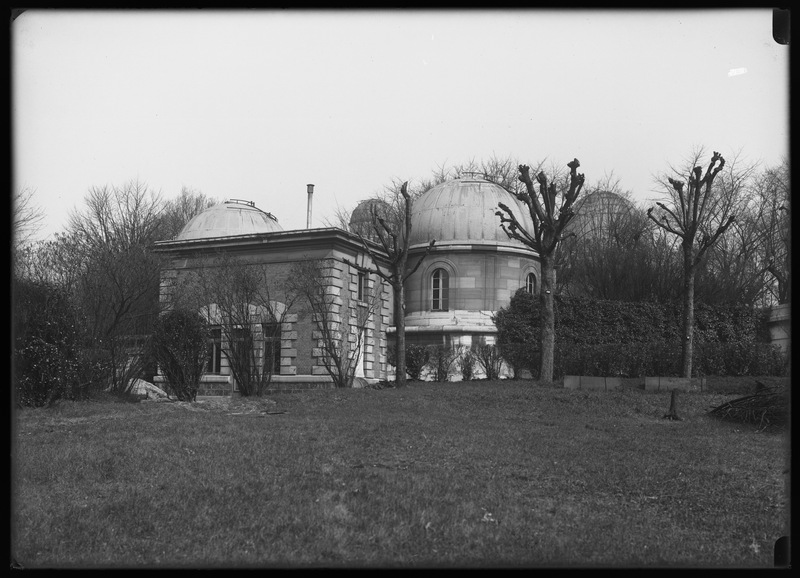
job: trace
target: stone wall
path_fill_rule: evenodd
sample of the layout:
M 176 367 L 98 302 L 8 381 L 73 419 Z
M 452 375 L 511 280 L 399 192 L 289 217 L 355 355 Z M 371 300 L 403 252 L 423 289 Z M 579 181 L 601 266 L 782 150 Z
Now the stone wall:
M 790 304 L 786 303 L 773 307 L 768 318 L 768 325 L 771 339 L 771 343 L 778 345 L 785 352 L 789 352 L 791 343 Z
M 442 268 L 449 272 L 449 310 L 482 311 L 496 311 L 510 303 L 511 297 L 517 289 L 525 286 L 525 280 L 528 273 L 533 273 L 540 285 L 540 266 L 535 258 L 522 252 L 503 251 L 496 248 L 475 247 L 470 246 L 462 248 L 453 248 L 429 254 L 421 267 L 406 281 L 406 314 L 431 311 L 431 277 L 436 268 Z
M 264 267 L 271 282 L 270 290 L 280 300 L 283 282 L 291 273 L 293 265 L 299 261 L 326 259 L 329 266 L 326 280 L 329 293 L 333 298 L 331 321 L 349 346 L 356 338 L 352 326 L 365 304 L 358 302 L 358 270 L 343 264 L 343 258 L 369 267 L 373 264 L 366 253 L 345 244 L 319 242 L 313 245 L 283 246 L 280 251 L 267 245 L 241 247 L 231 246 L 228 251 L 238 262 Z M 281 319 L 281 349 L 280 374 L 273 377 L 277 390 L 313 389 L 330 386 L 330 377 L 325 366 L 320 333 L 309 311 L 298 302 Z M 375 275 L 370 275 L 369 291 L 374 292 L 376 304 L 375 311 L 367 325 L 360 364 L 365 378 L 375 381 L 386 378 L 387 364 L 387 348 L 386 331 L 391 314 L 391 289 Z M 163 307 L 168 305 L 181 281 L 208 261 L 209 254 L 198 251 L 181 253 L 175 252 L 169 266 L 162 271 L 160 298 Z M 220 375 L 207 375 L 203 377 L 202 395 L 229 395 L 237 393 L 226 360 L 223 354 Z M 279 381 L 285 378 L 303 378 L 310 378 L 304 381 Z

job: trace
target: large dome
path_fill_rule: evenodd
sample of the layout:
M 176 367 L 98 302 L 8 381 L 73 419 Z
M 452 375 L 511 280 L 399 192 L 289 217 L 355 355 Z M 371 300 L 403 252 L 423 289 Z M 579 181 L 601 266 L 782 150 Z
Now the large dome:
M 509 238 L 500 226 L 500 218 L 495 214 L 498 210 L 498 203 L 502 203 L 511 209 L 517 219 L 527 231 L 532 233 L 533 226 L 528 209 L 525 205 L 500 186 L 483 178 L 471 175 L 467 175 L 439 184 L 421 195 L 413 204 L 412 221 L 411 246 L 428 244 L 431 239 L 435 239 L 437 246 L 461 243 L 503 245 L 518 247 L 526 247 L 523 243 Z
M 176 238 L 176 240 L 185 240 L 246 235 L 252 234 L 275 232 L 283 230 L 274 216 L 257 208 L 253 202 L 233 199 L 211 207 L 191 219 Z

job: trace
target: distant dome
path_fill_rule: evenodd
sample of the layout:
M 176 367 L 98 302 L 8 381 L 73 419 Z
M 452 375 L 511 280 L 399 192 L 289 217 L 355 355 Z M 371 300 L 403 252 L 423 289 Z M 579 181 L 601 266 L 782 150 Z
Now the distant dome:
M 631 215 L 635 207 L 627 198 L 613 192 L 600 190 L 579 198 L 573 206 L 575 215 L 566 228 L 580 236 L 587 234 L 593 234 L 600 230 L 608 228 L 613 221 L 619 223 L 622 216 Z
M 388 203 L 379 199 L 367 199 L 359 203 L 353 211 L 349 223 L 349 230 L 366 238 L 376 240 L 376 236 L 373 228 L 374 218 L 374 214 L 384 219 L 388 215 L 391 209 Z
M 527 231 L 533 233 L 533 224 L 527 207 L 499 185 L 480 177 L 469 174 L 437 185 L 421 195 L 413 204 L 412 221 L 411 246 L 429 243 L 434 238 L 438 247 L 444 244 L 476 243 L 502 245 L 528 248 L 523 243 L 510 239 L 500 227 L 500 219 L 496 214 L 499 202 L 505 204 Z
M 283 230 L 274 216 L 257 208 L 253 202 L 231 199 L 207 209 L 190 220 L 182 230 L 175 240 L 184 240 L 247 235 L 251 234 L 277 232 Z

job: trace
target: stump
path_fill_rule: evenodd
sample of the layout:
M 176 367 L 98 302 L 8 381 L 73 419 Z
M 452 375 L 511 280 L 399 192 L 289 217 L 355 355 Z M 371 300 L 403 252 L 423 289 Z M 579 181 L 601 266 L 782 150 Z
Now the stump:
M 671 397 L 669 411 L 661 418 L 677 421 L 682 421 L 677 412 L 677 402 L 679 390 L 674 388 L 671 393 Z

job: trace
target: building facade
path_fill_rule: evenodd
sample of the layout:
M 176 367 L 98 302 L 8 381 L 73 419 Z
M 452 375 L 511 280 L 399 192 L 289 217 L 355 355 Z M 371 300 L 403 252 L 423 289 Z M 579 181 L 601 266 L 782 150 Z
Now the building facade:
M 436 239 L 435 246 L 406 284 L 406 341 L 410 343 L 456 346 L 483 343 L 494 344 L 497 329 L 491 318 L 499 309 L 508 305 L 513 294 L 522 287 L 536 294 L 540 281 L 540 263 L 536 253 L 520 242 L 509 238 L 499 225 L 498 202 L 507 205 L 527 230 L 533 231 L 530 215 L 526 206 L 500 186 L 477 174 L 466 174 L 459 178 L 439 184 L 423 194 L 414 202 L 409 263 L 422 255 L 431 239 Z
M 326 366 L 331 361 L 325 347 L 332 342 L 343 352 L 359 353 L 353 370 L 358 383 L 381 380 L 387 375 L 387 330 L 390 322 L 391 294 L 389 286 L 373 275 L 366 275 L 345 264 L 344 260 L 371 267 L 372 261 L 355 234 L 336 228 L 283 231 L 273 216 L 258 209 L 251 202 L 227 201 L 196 216 L 174 240 L 157 243 L 156 251 L 164 255 L 166 263 L 162 268 L 160 298 L 162 311 L 177 306 L 192 293 L 191 302 L 206 315 L 211 330 L 205 374 L 202 379 L 200 394 L 229 394 L 239 390 L 227 356 L 236 331 L 226 330 L 225 305 L 199 301 L 197 295 L 212 294 L 194 290 L 200 285 L 208 288 L 216 277 L 231 276 L 231 264 L 257 272 L 264 281 L 268 302 L 269 316 L 259 315 L 257 309 L 267 303 L 253 304 L 248 312 L 259 326 L 255 331 L 256 362 L 271 373 L 269 388 L 275 390 L 305 389 L 332 386 L 333 380 Z M 326 305 L 330 315 L 321 327 L 319 318 L 301 301 L 288 283 L 301 263 L 321 263 L 319 282 L 325 286 Z
M 175 239 L 157 243 L 156 251 L 164 256 L 160 297 L 163 311 L 187 301 L 187 287 L 206 287 L 235 276 L 229 268 L 233 264 L 260 272 L 269 298 L 247 306 L 247 323 L 255 326 L 255 362 L 271 374 L 269 389 L 278 390 L 330 387 L 334 381 L 329 370 L 331 343 L 355 357 L 354 382 L 361 385 L 393 377 L 388 355 L 394 336 L 391 288 L 376 275 L 365 274 L 347 263 L 368 267 L 387 267 L 386 254 L 369 234 L 369 216 L 382 208 L 370 199 L 355 210 L 349 231 L 333 227 L 284 231 L 274 216 L 257 208 L 253 202 L 232 199 L 210 208 L 192 219 Z M 406 343 L 454 346 L 494 343 L 497 331 L 491 316 L 508 303 L 519 287 L 537 293 L 541 271 L 537 254 L 520 242 L 509 239 L 499 226 L 498 202 L 510 206 L 524 226 L 533 227 L 526 207 L 503 188 L 481 176 L 469 174 L 433 187 L 414 201 L 409 264 L 422 257 L 432 238 L 436 245 L 406 283 Z M 229 329 L 230 316 L 218 291 L 215 298 L 195 299 L 191 303 L 204 314 L 212 329 L 200 394 L 231 394 L 239 388 L 228 359 L 238 328 Z M 297 267 L 305 263 L 325 263 L 321 292 L 327 295 L 325 327 L 321 326 L 321 313 L 305 305 L 297 296 Z

